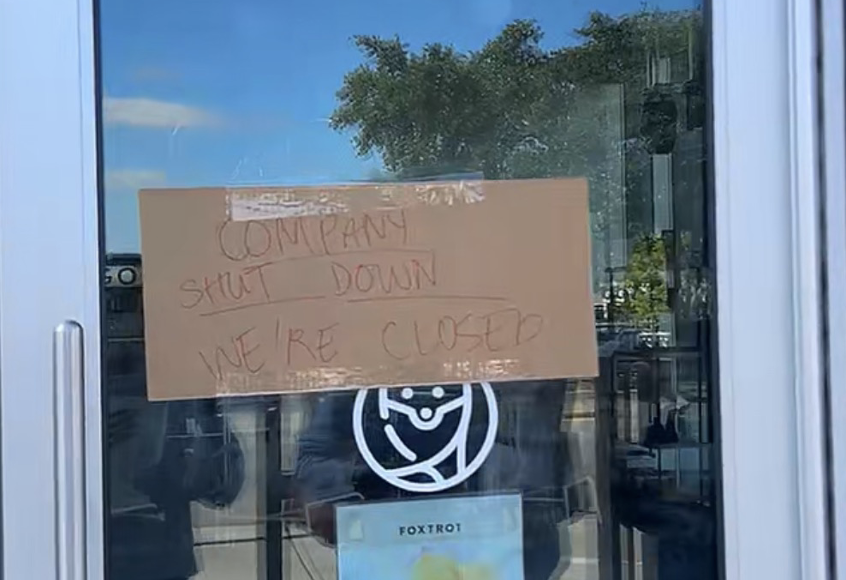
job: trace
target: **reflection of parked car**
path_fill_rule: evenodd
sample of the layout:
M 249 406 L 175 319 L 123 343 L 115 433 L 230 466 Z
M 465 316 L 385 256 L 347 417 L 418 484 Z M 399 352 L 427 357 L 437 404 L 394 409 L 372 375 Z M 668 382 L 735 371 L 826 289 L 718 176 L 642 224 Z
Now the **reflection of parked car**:
M 637 338 L 638 344 L 641 344 L 640 348 L 668 348 L 670 345 L 670 333 L 658 331 L 654 332 L 639 331 Z
M 653 332 L 631 327 L 617 327 L 603 326 L 597 328 L 597 332 L 600 357 L 607 357 L 616 352 L 634 352 L 647 349 L 662 348 L 670 348 L 670 333 L 658 331 Z

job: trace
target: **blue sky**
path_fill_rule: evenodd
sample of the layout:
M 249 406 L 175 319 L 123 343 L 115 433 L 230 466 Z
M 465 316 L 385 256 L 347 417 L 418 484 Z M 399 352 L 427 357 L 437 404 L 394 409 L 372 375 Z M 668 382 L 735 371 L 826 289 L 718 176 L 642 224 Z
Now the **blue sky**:
M 325 0 L 319 1 L 239 0 L 102 0 L 100 8 L 106 186 L 106 244 L 108 251 L 139 251 L 139 232 L 135 191 L 140 187 L 253 184 L 258 183 L 314 184 L 366 178 L 379 168 L 379 160 L 357 158 L 350 142 L 351 135 L 332 131 L 325 122 L 336 105 L 335 94 L 347 72 L 362 62 L 350 38 L 355 34 L 398 35 L 413 48 L 438 40 L 464 50 L 477 49 L 515 18 L 535 18 L 546 32 L 545 45 L 553 47 L 574 43 L 573 29 L 585 23 L 589 11 L 598 10 L 614 15 L 636 11 L 643 6 L 686 10 L 699 4 L 699 0 L 423 0 Z

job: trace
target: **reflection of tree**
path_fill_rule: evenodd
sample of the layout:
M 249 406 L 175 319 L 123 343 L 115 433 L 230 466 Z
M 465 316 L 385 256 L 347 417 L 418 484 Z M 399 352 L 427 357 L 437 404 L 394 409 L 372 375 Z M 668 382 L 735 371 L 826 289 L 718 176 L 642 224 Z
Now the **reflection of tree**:
M 623 287 L 623 296 L 619 307 L 625 318 L 636 326 L 654 331 L 658 329 L 659 315 L 667 311 L 667 289 L 665 281 L 666 266 L 665 261 L 666 254 L 664 240 L 659 236 L 644 236 L 635 243 L 628 266 L 627 274 Z
M 575 31 L 579 42 L 572 46 L 549 49 L 542 46 L 543 31 L 534 21 L 514 21 L 477 51 L 461 52 L 447 45 L 432 42 L 414 52 L 398 38 L 357 37 L 355 41 L 366 61 L 347 74 L 338 95 L 339 103 L 330 120 L 333 129 L 354 131 L 353 141 L 359 156 L 378 154 L 391 178 L 409 179 L 433 175 L 479 173 L 489 179 L 587 175 L 591 186 L 591 216 L 594 244 L 594 282 L 600 285 L 607 267 L 619 268 L 626 263 L 624 238 L 653 234 L 653 228 L 645 211 L 627 220 L 629 206 L 651 206 L 651 154 L 672 151 L 677 128 L 699 109 L 690 106 L 702 68 L 693 46 L 701 28 L 700 12 L 644 11 L 616 18 L 593 12 L 585 26 Z M 688 104 L 682 118 L 678 102 Z M 669 83 L 680 76 L 685 86 Z
M 585 171 L 583 164 L 591 151 L 604 146 L 596 141 L 596 118 L 578 114 L 580 89 L 589 86 L 618 83 L 637 90 L 643 89 L 647 56 L 656 52 L 670 54 L 688 50 L 691 26 L 698 26 L 698 13 L 678 12 L 644 12 L 615 19 L 595 12 L 586 27 L 575 31 L 584 42 L 574 47 L 546 50 L 539 45 L 544 33 L 531 21 L 514 21 L 477 52 L 462 53 L 449 46 L 433 42 L 412 53 L 399 38 L 357 37 L 356 42 L 367 62 L 346 75 L 338 95 L 340 104 L 330 119 L 335 129 L 356 129 L 354 143 L 360 156 L 378 152 L 388 170 L 399 176 L 412 177 L 418 175 L 482 171 L 488 179 L 566 175 Z

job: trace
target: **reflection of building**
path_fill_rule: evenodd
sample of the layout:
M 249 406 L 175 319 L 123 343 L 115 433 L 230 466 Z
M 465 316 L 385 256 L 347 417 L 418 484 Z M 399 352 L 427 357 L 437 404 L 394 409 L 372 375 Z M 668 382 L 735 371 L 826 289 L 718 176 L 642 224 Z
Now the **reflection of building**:
M 144 356 L 143 298 L 142 291 L 141 258 L 139 254 L 109 254 L 106 259 L 104 305 L 104 333 L 107 373 L 117 375 L 129 375 L 143 372 Z
M 658 317 L 659 330 L 672 334 L 672 344 L 694 346 L 700 342 L 702 312 L 707 311 L 707 296 L 701 291 L 708 288 L 705 238 L 706 230 L 704 122 L 701 51 L 698 22 L 692 15 L 689 21 L 655 24 L 666 28 L 644 55 L 643 69 L 620 72 L 620 83 L 598 85 L 580 90 L 584 95 L 577 106 L 579 114 L 587 114 L 594 120 L 600 146 L 589 155 L 583 171 L 590 177 L 594 290 L 595 302 L 604 304 L 597 312 L 598 320 L 617 324 L 627 322 L 617 300 L 611 300 L 612 294 L 622 301 L 620 294 L 626 280 L 633 252 L 644 237 L 650 236 L 663 241 L 666 256 L 660 274 L 666 285 L 666 306 Z
M 106 263 L 104 284 L 105 288 L 106 334 L 108 339 L 135 339 L 139 340 L 143 338 L 142 297 L 141 258 L 139 254 L 109 254 L 106 259 Z
M 703 72 L 697 55 L 701 53 L 696 29 L 692 24 L 687 33 L 687 42 L 681 46 L 667 46 L 655 49 L 647 56 L 642 85 L 627 87 L 626 109 L 629 114 L 626 131 L 628 142 L 626 172 L 627 235 L 630 249 L 641 236 L 654 235 L 664 240 L 666 255 L 665 277 L 668 295 L 668 313 L 662 317 L 661 329 L 671 332 L 675 345 L 695 346 L 701 340 L 696 331 L 697 320 L 690 317 L 696 310 L 684 312 L 675 303 L 682 281 L 700 280 L 707 264 L 703 262 L 707 253 L 705 246 L 705 188 L 704 145 L 701 80 Z
M 694 21 L 686 31 L 677 30 L 645 51 L 642 74 L 633 73 L 621 87 L 623 115 L 622 122 L 623 211 L 619 222 L 625 229 L 622 257 L 608 251 L 601 268 L 594 266 L 595 298 L 605 322 L 599 327 L 602 376 L 597 382 L 602 412 L 598 413 L 598 466 L 601 471 L 608 460 L 615 464 L 620 483 L 614 484 L 614 510 L 603 511 L 614 523 L 600 529 L 603 548 L 633 558 L 638 549 L 645 569 L 667 567 L 672 541 L 657 538 L 654 515 L 661 511 L 661 526 L 703 530 L 701 545 L 688 555 L 706 572 L 713 544 L 713 523 L 706 506 L 715 506 L 712 415 L 709 323 L 699 303 L 689 304 L 692 293 L 699 302 L 708 300 L 699 290 L 707 272 L 705 158 L 701 88 L 701 47 Z M 619 302 L 613 299 L 636 269 L 632 253 L 646 236 L 658 241 L 663 250 L 663 260 L 641 260 L 639 266 L 657 267 L 663 286 L 664 305 L 656 305 L 657 328 L 633 328 L 617 309 Z M 622 578 L 622 565 L 601 563 L 603 578 Z M 614 228 L 593 234 L 610 238 L 616 235 Z M 613 458 L 602 456 L 609 440 Z M 600 472 L 598 481 L 607 481 Z

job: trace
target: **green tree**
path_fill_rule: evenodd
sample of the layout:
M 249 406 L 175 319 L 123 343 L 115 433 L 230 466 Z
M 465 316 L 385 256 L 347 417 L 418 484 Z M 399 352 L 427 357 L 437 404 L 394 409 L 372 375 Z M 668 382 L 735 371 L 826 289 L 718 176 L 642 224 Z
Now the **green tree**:
M 548 50 L 541 47 L 543 32 L 535 22 L 520 19 L 510 24 L 478 51 L 463 53 L 441 43 L 429 43 L 414 53 L 398 38 L 363 36 L 354 38 L 366 61 L 346 75 L 338 93 L 339 105 L 330 118 L 333 129 L 355 131 L 353 141 L 359 155 L 379 154 L 389 172 L 401 178 L 460 172 L 482 172 L 488 179 L 555 176 L 587 173 L 586 161 L 609 150 L 596 133 L 597 119 L 585 113 L 583 96 L 585 88 L 605 84 L 623 85 L 626 91 L 641 92 L 645 86 L 645 65 L 648 54 L 676 54 L 687 51 L 693 35 L 700 26 L 698 12 L 645 11 L 616 18 L 593 12 L 586 26 L 575 31 L 581 42 L 574 46 Z
M 549 49 L 542 46 L 543 31 L 536 22 L 517 19 L 476 51 L 461 52 L 446 44 L 430 43 L 413 52 L 400 38 L 355 37 L 365 62 L 347 74 L 337 95 L 339 104 L 331 117 L 331 126 L 338 131 L 351 131 L 354 147 L 360 156 L 378 155 L 386 169 L 385 179 L 408 179 L 462 173 L 480 174 L 488 179 L 586 176 L 590 184 L 591 224 L 594 242 L 594 281 L 598 290 L 608 268 L 624 265 L 627 256 L 613 255 L 615 239 L 651 233 L 651 226 L 639 227 L 637 219 L 628 221 L 629 231 L 622 231 L 627 200 L 641 207 L 651 207 L 649 150 L 655 140 L 641 130 L 642 103 L 673 89 L 652 86 L 647 74 L 649 60 L 667 56 L 686 65 L 688 76 L 699 76 L 702 66 L 689 58 L 702 25 L 698 11 L 643 11 L 615 18 L 599 13 L 591 14 L 585 26 L 576 30 L 577 42 L 572 46 Z
M 667 301 L 668 296 L 665 278 L 666 265 L 664 241 L 659 235 L 647 235 L 642 237 L 634 244 L 623 287 L 623 296 L 620 304 L 620 308 L 626 319 L 636 326 L 654 331 L 658 329 L 659 316 L 668 310 Z

